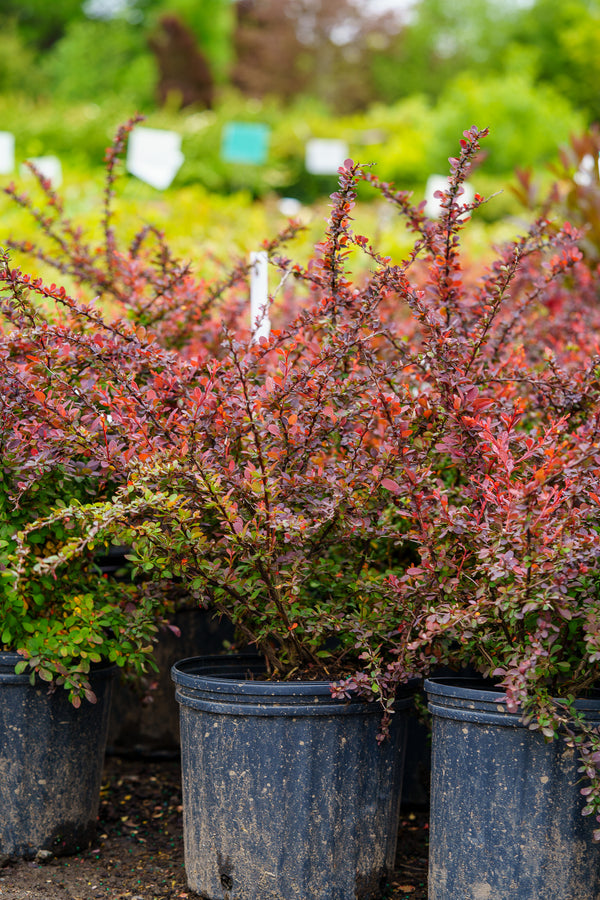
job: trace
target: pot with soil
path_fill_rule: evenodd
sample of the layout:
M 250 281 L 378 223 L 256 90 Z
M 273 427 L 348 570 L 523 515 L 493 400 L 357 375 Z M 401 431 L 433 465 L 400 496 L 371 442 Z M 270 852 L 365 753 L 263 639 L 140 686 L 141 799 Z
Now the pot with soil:
M 433 727 L 430 831 L 429 896 L 432 900 L 503 900 L 508 897 L 533 897 L 545 900 L 559 898 L 586 900 L 600 895 L 600 851 L 592 842 L 595 820 L 580 815 L 586 801 L 581 795 L 576 751 L 557 741 L 545 742 L 542 735 L 523 724 L 520 714 L 508 712 L 504 693 L 483 680 L 438 678 L 425 681 Z M 600 724 L 600 693 L 590 699 L 576 700 L 576 706 L 592 727 Z
M 377 897 L 394 866 L 405 737 L 405 713 L 411 702 L 409 697 L 399 699 L 387 741 L 376 741 L 382 718 L 376 705 L 359 699 L 333 699 L 328 681 L 278 681 L 265 678 L 265 664 L 257 656 L 214 659 L 187 659 L 176 664 L 172 670 L 181 717 L 182 771 L 186 873 L 191 888 L 211 900 L 232 896 L 253 900 L 344 900 L 351 897 L 360 900 Z
M 47 685 L 38 680 L 32 685 L 28 674 L 15 674 L 15 666 L 21 658 L 16 653 L 2 652 L 0 656 L 0 780 L 0 856 L 33 859 L 40 851 L 55 855 L 73 854 L 88 847 L 95 833 L 112 685 L 117 667 L 107 665 L 96 667 L 89 676 L 96 698 L 96 703 L 85 702 L 78 710 L 70 703 L 66 691 L 59 689 L 49 693 Z

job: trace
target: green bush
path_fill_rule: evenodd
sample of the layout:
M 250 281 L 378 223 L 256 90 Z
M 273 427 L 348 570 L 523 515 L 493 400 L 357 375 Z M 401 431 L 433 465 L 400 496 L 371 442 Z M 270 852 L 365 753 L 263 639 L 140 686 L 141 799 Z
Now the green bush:
M 76 23 L 51 58 L 56 97 L 52 102 L 35 101 L 16 94 L 0 94 L 0 115 L 3 129 L 15 131 L 18 159 L 47 154 L 58 154 L 66 171 L 75 168 L 100 173 L 105 150 L 117 122 L 127 120 L 138 108 L 148 109 L 146 125 L 180 132 L 185 160 L 173 183 L 174 188 L 201 186 L 214 193 L 229 194 L 242 191 L 257 199 L 274 193 L 312 203 L 335 191 L 336 175 L 317 176 L 305 171 L 305 148 L 309 138 L 336 138 L 346 140 L 350 157 L 362 163 L 376 162 L 383 179 L 413 190 L 422 199 L 428 175 L 446 171 L 456 135 L 467 121 L 491 128 L 484 161 L 473 177 L 486 180 L 485 190 L 495 191 L 511 177 L 516 167 L 540 169 L 555 158 L 559 144 L 583 129 L 583 117 L 549 86 L 537 86 L 527 69 L 489 78 L 466 73 L 450 83 L 435 106 L 423 96 L 413 96 L 389 106 L 377 104 L 363 112 L 333 119 L 325 107 L 301 97 L 287 108 L 276 101 L 249 99 L 232 90 L 221 92 L 214 110 L 149 109 L 149 93 L 154 85 L 149 75 L 144 79 L 134 65 L 126 62 L 132 27 L 122 22 L 122 43 L 115 48 L 100 39 L 105 22 Z M 234 165 L 221 159 L 222 130 L 231 121 L 264 123 L 270 127 L 269 153 L 264 165 Z M 99 66 L 90 66 L 89 82 L 84 63 L 86 41 L 98 45 L 94 52 L 115 54 L 112 62 L 106 62 L 105 83 L 119 84 L 120 93 L 102 94 L 101 86 L 91 89 Z M 504 200 L 488 213 L 495 219 L 512 209 Z M 141 68 L 152 61 L 144 55 L 134 57 Z M 89 102 L 75 101 L 74 96 L 88 92 Z
M 444 171 L 453 147 L 456 134 L 465 122 L 480 123 L 490 128 L 490 136 L 486 144 L 485 172 L 489 174 L 500 175 L 512 173 L 516 167 L 539 167 L 555 158 L 558 145 L 567 141 L 571 133 L 581 131 L 585 128 L 584 116 L 578 112 L 551 85 L 535 85 L 533 77 L 526 69 L 510 71 L 503 75 L 486 76 L 474 72 L 461 74 L 447 86 L 434 111 L 434 139 L 428 143 L 428 161 L 433 171 Z
M 35 69 L 35 59 L 33 51 L 28 47 L 16 25 L 12 20 L 4 20 L 0 18 L 0 94 L 5 94 L 13 91 L 18 92 L 25 92 L 35 94 L 41 86 L 42 81 L 40 73 Z

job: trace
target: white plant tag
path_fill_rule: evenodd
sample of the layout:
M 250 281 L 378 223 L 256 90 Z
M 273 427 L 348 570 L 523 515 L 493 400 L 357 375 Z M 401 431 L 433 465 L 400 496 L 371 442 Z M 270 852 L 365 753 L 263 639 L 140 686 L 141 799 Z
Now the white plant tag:
M 431 175 L 428 179 L 425 191 L 425 201 L 426 199 L 425 213 L 432 218 L 439 218 L 442 213 L 442 209 L 440 199 L 433 196 L 438 191 L 448 191 L 450 179 L 446 176 L 438 175 Z M 461 205 L 467 204 L 473 201 L 475 194 L 474 188 L 467 181 L 463 185 L 464 192 L 459 199 Z
M 15 137 L 11 132 L 0 131 L 0 174 L 9 174 L 13 172 L 15 164 Z
M 349 156 L 349 148 L 345 141 L 333 139 L 312 139 L 307 142 L 305 149 L 305 167 L 310 174 L 323 175 L 336 174 L 339 168 Z
M 142 127 L 135 127 L 129 137 L 127 150 L 126 167 L 131 174 L 158 190 L 164 190 L 169 187 L 184 161 L 184 156 L 181 150 L 181 136 L 177 133 L 172 131 Z
M 49 180 L 52 188 L 57 189 L 62 183 L 62 168 L 61 163 L 58 157 L 51 155 L 32 158 L 28 161 L 33 164 L 43 177 Z M 20 168 L 21 177 L 31 175 L 30 169 L 23 164 Z
M 268 282 L 268 253 L 264 251 L 250 253 L 250 260 L 252 267 L 250 281 L 250 310 L 252 339 L 256 342 L 262 337 L 268 338 L 270 333 Z

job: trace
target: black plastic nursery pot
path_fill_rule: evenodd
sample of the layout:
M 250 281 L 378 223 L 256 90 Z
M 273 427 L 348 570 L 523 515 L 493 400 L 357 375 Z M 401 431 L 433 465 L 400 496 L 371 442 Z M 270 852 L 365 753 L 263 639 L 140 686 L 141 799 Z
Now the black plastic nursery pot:
M 27 673 L 16 675 L 13 669 L 21 657 L 11 652 L 0 652 L 0 855 L 12 858 L 33 858 L 40 851 L 49 851 L 55 855 L 73 854 L 88 847 L 95 833 L 112 685 L 117 669 L 113 666 L 98 667 L 90 677 L 91 685 L 98 699 L 94 705 L 84 700 L 78 710 L 69 703 L 67 692 L 61 687 L 48 694 L 48 685 L 41 682 L 31 686 Z
M 546 743 L 540 733 L 521 724 L 518 715 L 507 712 L 502 693 L 475 679 L 439 679 L 425 681 L 432 721 L 432 748 L 430 838 L 428 897 L 432 900 L 586 900 L 600 897 L 600 848 L 591 842 L 595 821 L 580 815 L 585 802 L 579 793 L 581 784 L 576 753 L 559 740 Z M 591 722 L 600 724 L 600 699 L 587 699 L 576 702 Z
M 113 692 L 108 733 L 108 752 L 123 756 L 142 756 L 150 758 L 178 756 L 180 751 L 179 732 L 179 716 L 177 705 L 173 703 L 173 688 L 170 672 L 174 663 L 184 657 L 218 654 L 222 649 L 225 641 L 234 641 L 234 629 L 229 623 L 215 618 L 213 611 L 195 607 L 177 610 L 171 618 L 171 623 L 179 628 L 179 637 L 166 628 L 159 633 L 152 653 L 159 670 L 146 675 L 137 683 L 128 683 L 124 680 L 116 681 Z M 149 702 L 142 702 L 142 694 L 146 689 Z
M 186 659 L 171 669 L 180 708 L 185 860 L 188 885 L 208 900 L 367 900 L 378 896 L 394 864 L 405 739 L 404 716 L 411 703 L 410 697 L 399 699 L 389 739 L 380 744 L 376 740 L 381 721 L 381 709 L 368 702 L 333 700 L 328 682 L 285 682 L 258 680 L 265 670 L 260 660 L 251 657 L 221 658 L 209 663 L 206 659 Z

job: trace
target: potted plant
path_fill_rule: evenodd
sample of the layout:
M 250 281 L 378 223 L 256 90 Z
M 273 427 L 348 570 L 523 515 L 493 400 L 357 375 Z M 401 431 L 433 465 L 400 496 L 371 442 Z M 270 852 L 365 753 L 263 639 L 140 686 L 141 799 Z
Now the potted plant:
M 101 542 L 53 575 L 34 572 L 36 558 L 58 549 L 66 537 L 74 537 L 73 524 L 58 518 L 39 529 L 34 522 L 71 503 L 109 498 L 116 485 L 107 469 L 88 460 L 76 440 L 64 442 L 54 458 L 43 449 L 54 423 L 48 415 L 40 417 L 27 396 L 40 399 L 45 370 L 53 356 L 60 360 L 60 397 L 80 396 L 86 368 L 61 353 L 60 328 L 66 325 L 41 306 L 26 305 L 27 286 L 3 304 L 0 313 L 0 378 L 1 410 L 0 451 L 0 561 L 1 595 L 0 662 L 3 778 L 1 784 L 3 816 L 0 826 L 0 853 L 4 856 L 33 856 L 37 853 L 70 853 L 87 846 L 94 834 L 112 688 L 116 672 L 125 669 L 138 675 L 155 667 L 151 648 L 170 605 L 165 595 L 153 588 L 106 579 L 96 558 L 108 549 Z M 100 259 L 67 222 L 62 222 L 63 236 L 56 235 L 51 217 L 42 217 L 25 195 L 14 196 L 31 212 L 60 250 L 71 254 L 72 265 L 56 259 L 54 264 L 82 283 L 87 279 L 96 287 L 102 283 L 115 304 L 125 293 L 121 282 L 126 266 L 115 263 L 120 258 L 111 235 L 108 201 L 105 212 L 106 242 L 114 251 L 103 271 Z M 39 179 L 55 217 L 62 215 L 61 203 L 43 178 Z M 16 557 L 16 533 L 26 554 Z M 47 262 L 51 259 L 45 251 L 28 246 Z M 107 197 L 113 175 L 112 163 L 109 157 Z M 66 412 L 59 399 L 56 419 Z M 28 329 L 37 336 L 32 342 L 26 338 Z
M 43 472 L 28 488 L 11 483 L 18 472 L 17 461 L 9 448 L 6 432 L 2 442 L 0 505 L 0 560 L 2 627 L 0 638 L 0 705 L 2 724 L 0 755 L 4 775 L 0 787 L 3 815 L 0 827 L 0 850 L 4 856 L 13 857 L 73 853 L 88 846 L 95 832 L 113 679 L 121 665 L 143 672 L 151 663 L 152 642 L 158 629 L 156 603 L 130 588 L 116 588 L 98 572 L 90 553 L 53 576 L 35 574 L 28 564 L 17 580 L 14 575 L 14 532 L 20 526 L 25 533 L 33 514 L 42 514 L 54 504 L 71 502 L 84 488 L 82 483 L 70 483 L 56 471 Z M 30 532 L 25 540 L 33 556 L 58 547 L 66 532 L 63 524 Z M 15 495 L 20 495 L 20 507 L 14 510 Z
M 256 344 L 226 325 L 217 353 L 197 358 L 161 346 L 148 331 L 109 321 L 57 289 L 33 284 L 33 291 L 65 308 L 72 319 L 89 327 L 60 331 L 63 352 L 44 369 L 38 394 L 25 384 L 25 396 L 42 420 L 54 423 L 44 436 L 44 453 L 58 462 L 65 443 L 76 443 L 91 464 L 113 473 L 119 486 L 106 501 L 70 505 L 35 525 L 68 520 L 76 531 L 57 551 L 35 561 L 36 572 L 54 572 L 100 537 L 133 546 L 132 561 L 140 572 L 177 580 L 229 619 L 262 659 L 235 658 L 208 669 L 204 660 L 183 661 L 173 669 L 182 712 L 186 861 L 190 886 L 212 898 L 243 891 L 262 897 L 375 896 L 392 860 L 395 805 L 389 785 L 398 779 L 398 755 L 384 735 L 399 728 L 400 687 L 440 662 L 477 663 L 475 625 L 511 599 L 512 584 L 495 573 L 512 571 L 510 549 L 501 543 L 501 513 L 492 518 L 497 479 L 518 511 L 508 521 L 526 525 L 531 509 L 512 488 L 521 472 L 529 472 L 546 519 L 558 509 L 553 458 L 560 449 L 570 478 L 577 439 L 594 440 L 567 411 L 593 407 L 594 367 L 580 367 L 592 343 L 586 318 L 564 287 L 574 271 L 581 278 L 574 232 L 541 219 L 502 253 L 477 284 L 463 270 L 459 233 L 483 198 L 462 202 L 462 185 L 472 167 L 483 133 L 471 128 L 464 136 L 438 222 L 351 160 L 342 165 L 326 236 L 307 268 L 274 259 L 294 280 L 296 313 L 287 324 Z M 404 215 L 416 236 L 414 249 L 401 265 L 393 265 L 350 227 L 358 183 L 368 180 Z M 65 355 L 86 370 L 85 389 L 59 410 L 51 393 L 62 383 L 61 362 Z M 306 747 L 317 743 L 327 783 L 345 790 L 320 804 L 313 797 L 316 770 Z M 508 618 L 495 618 L 482 647 L 502 633 L 500 646 L 515 648 Z M 25 281 L 7 262 L 0 276 L 4 291 L 14 302 Z M 361 280 L 351 277 L 350 257 L 357 250 L 366 253 L 374 270 Z M 560 306 L 563 295 L 572 299 L 556 322 L 543 312 Z M 579 516 L 573 479 L 568 481 L 571 515 Z M 567 387 L 572 372 L 582 372 L 575 400 Z M 513 434 L 522 449 L 517 466 L 509 461 Z M 546 696 L 540 696 L 535 719 L 544 725 Z M 366 799 L 366 789 L 387 796 L 382 806 Z M 591 530 L 579 548 L 594 556 Z M 276 835 L 264 836 L 268 806 Z M 341 730 L 352 720 L 363 742 Z M 27 340 L 40 341 L 37 331 L 28 328 Z M 20 537 L 18 557 L 29 558 Z M 525 342 L 535 322 L 536 341 Z
M 183 355 L 206 359 L 219 354 L 219 332 L 225 324 L 242 337 L 251 334 L 244 292 L 251 264 L 245 259 L 230 263 L 221 278 L 198 278 L 173 255 L 161 231 L 150 225 L 143 227 L 127 242 L 121 237 L 113 202 L 127 138 L 142 117 L 136 115 L 118 129 L 105 157 L 106 175 L 98 226 L 92 235 L 68 216 L 63 199 L 31 164 L 38 192 L 24 193 L 12 182 L 1 189 L 4 195 L 28 213 L 38 239 L 6 238 L 3 245 L 13 253 L 58 274 L 77 296 L 76 311 L 58 305 L 51 295 L 60 289 L 37 282 L 38 291 L 30 291 L 30 279 L 25 276 L 12 305 L 6 304 L 3 311 L 7 330 L 15 346 L 8 351 L 13 364 L 20 359 L 20 378 L 29 381 L 32 390 L 56 392 L 72 401 L 81 394 L 81 382 L 91 387 L 97 380 L 93 368 L 101 355 L 106 373 L 109 352 L 116 351 L 110 364 L 119 367 L 119 342 L 110 343 L 111 322 L 130 334 L 150 332 L 157 345 Z M 198 606 L 197 600 L 178 585 L 177 590 L 153 591 L 167 603 L 171 625 L 159 629 L 154 655 L 160 670 L 134 680 L 119 679 L 114 686 L 108 743 L 124 751 L 134 746 L 145 751 L 177 747 L 177 713 L 169 708 L 173 706 L 169 673 L 175 638 L 182 638 L 182 650 L 196 646 L 199 653 L 222 646 L 223 639 L 231 639 L 230 626 L 209 620 L 209 613 Z M 43 361 L 27 358 L 28 347 L 18 345 L 24 315 L 41 340 L 41 332 L 48 328 L 47 341 L 56 349 L 61 343 L 60 325 L 74 331 L 93 328 L 97 337 L 89 349 L 54 360 L 51 379 Z M 79 469 L 93 467 L 93 476 L 110 474 L 113 488 L 124 472 L 109 468 L 105 459 L 95 465 L 93 452 L 81 461 L 82 435 L 66 437 L 58 452 L 58 466 L 64 466 L 64 457 L 74 453 L 76 478 L 80 480 Z M 98 543 L 94 552 L 99 568 L 110 577 L 131 581 L 131 566 L 125 558 L 129 548 Z M 26 424 L 30 410 L 20 409 L 20 448 L 32 447 L 27 472 L 35 474 L 41 458 Z M 271 256 L 301 228 L 293 222 L 264 247 Z M 29 505 L 33 513 L 32 520 L 50 510 L 53 503 Z M 10 515 L 7 521 L 7 532 L 11 534 L 26 520 Z M 93 318 L 96 305 L 104 311 L 107 331 Z M 107 493 L 90 487 L 86 499 L 99 499 Z M 61 413 L 44 409 L 43 415 L 51 417 L 55 428 Z M 9 498 L 9 509 L 20 493 L 15 486 Z M 68 497 L 58 491 L 54 499 L 68 504 Z M 153 698 L 151 704 L 140 704 L 140 694 Z M 32 302 L 26 310 L 22 302 L 24 294 Z M 144 367 L 131 375 L 144 379 Z M 59 379 L 61 385 L 53 387 L 53 378 Z M 162 714 L 159 727 L 153 719 Z
M 424 622 L 421 644 L 435 644 L 443 660 L 473 664 L 488 680 L 434 679 L 426 682 L 433 727 L 430 893 L 440 900 L 480 887 L 499 897 L 516 890 L 532 896 L 595 896 L 600 886 L 600 861 L 593 841 L 598 841 L 598 782 L 600 699 L 596 686 L 598 679 L 598 538 L 596 438 L 598 403 L 593 379 L 584 366 L 563 371 L 563 387 L 570 392 L 582 388 L 582 406 L 565 410 L 558 380 L 546 385 L 554 407 L 539 422 L 528 421 L 525 403 L 503 421 L 488 409 L 461 485 L 461 498 L 447 496 L 443 519 L 430 533 L 444 559 L 443 585 L 448 596 Z M 450 787 L 452 795 L 452 832 L 448 825 Z M 482 815 L 486 826 L 477 828 Z
M 233 695 L 218 730 L 210 730 L 218 748 L 197 767 L 190 758 L 207 726 L 195 721 L 198 662 L 181 666 L 180 699 L 192 695 L 182 721 L 188 879 L 195 890 L 223 892 L 240 883 L 252 883 L 262 870 L 261 890 L 294 891 L 295 896 L 320 896 L 333 879 L 342 892 L 374 897 L 393 863 L 402 757 L 400 718 L 396 718 L 391 740 L 377 744 L 381 710 L 376 704 L 331 697 L 330 681 L 357 668 L 356 637 L 347 624 L 361 622 L 366 634 L 380 604 L 389 555 L 396 553 L 396 528 L 387 512 L 385 467 L 377 473 L 369 432 L 374 416 L 365 389 L 366 367 L 353 365 L 340 331 L 332 329 L 326 311 L 301 315 L 290 328 L 264 346 L 241 343 L 225 333 L 228 346 L 219 360 L 193 362 L 153 344 L 144 334 L 111 330 L 121 363 L 118 373 L 98 353 L 86 387 L 84 421 L 69 422 L 70 403 L 60 427 L 65 440 L 83 440 L 92 463 L 119 473 L 120 486 L 109 500 L 60 508 L 45 522 L 70 520 L 74 538 L 34 565 L 39 572 L 59 570 L 91 542 L 102 538 L 131 545 L 137 570 L 180 580 L 230 618 L 243 635 L 263 652 L 268 672 L 256 659 L 241 661 L 216 684 Z M 54 410 L 50 387 L 59 383 L 61 360 L 54 360 L 45 375 L 47 389 L 28 396 L 43 418 Z M 253 817 L 252 804 L 269 805 L 274 826 L 272 837 L 238 816 L 240 801 Z M 82 360 L 104 335 L 98 330 L 63 337 Z M 240 703 L 245 703 L 244 740 L 232 746 L 226 732 Z M 198 792 L 219 790 L 218 805 L 195 816 Z M 62 451 L 54 433 L 45 442 L 46 452 L 57 459 Z M 226 756 L 226 747 L 246 746 L 246 762 Z M 21 276 L 7 266 L 4 281 L 14 293 Z M 213 823 L 212 843 L 200 832 L 207 820 Z M 18 555 L 30 559 L 20 535 Z M 390 632 L 398 621 L 395 613 L 384 626 Z M 97 437 L 108 431 L 99 456 Z M 301 795 L 291 771 L 306 785 Z M 325 794 L 313 788 L 317 775 Z M 282 858 L 281 846 L 295 849 Z
M 164 348 L 179 348 L 183 354 L 209 355 L 218 351 L 215 339 L 223 317 L 230 324 L 236 323 L 241 304 L 233 302 L 217 316 L 222 292 L 234 288 L 248 276 L 249 264 L 241 261 L 233 265 L 222 280 L 203 281 L 192 278 L 190 270 L 173 256 L 160 231 L 150 225 L 141 229 L 127 245 L 119 238 L 113 205 L 114 186 L 128 135 L 140 119 L 138 115 L 119 128 L 106 154 L 106 178 L 99 225 L 100 240 L 90 236 L 67 216 L 62 198 L 32 165 L 42 203 L 10 183 L 1 191 L 27 212 L 38 231 L 37 241 L 8 237 L 3 244 L 12 251 L 57 272 L 75 288 L 80 305 L 88 308 L 88 319 L 57 315 L 44 292 L 30 294 L 27 277 L 16 301 L 3 307 L 5 348 L 12 365 L 19 364 L 19 378 L 32 384 L 32 390 L 48 387 L 44 361 L 26 357 L 30 348 L 19 339 L 23 316 L 29 317 L 29 327 L 48 331 L 47 340 L 57 350 L 60 326 L 76 329 L 93 327 L 93 304 L 99 303 L 112 319 L 131 329 L 151 329 L 153 337 Z M 66 441 L 59 453 L 56 474 L 65 481 L 64 459 L 72 457 L 69 490 L 54 489 L 55 472 L 46 476 L 44 499 L 37 475 L 43 456 L 38 452 L 30 408 L 20 407 L 11 426 L 4 422 L 4 433 L 12 432 L 26 462 L 17 473 L 14 461 L 5 460 L 6 540 L 19 528 L 50 511 L 56 503 L 68 504 L 70 499 L 89 500 L 109 496 L 101 485 L 108 470 L 101 462 L 85 480 L 80 470 L 88 471 L 90 460 L 80 456 L 81 438 Z M 149 676 L 115 682 L 108 740 L 124 749 L 172 746 L 177 737 L 176 715 L 168 712 L 172 700 L 169 673 L 155 672 L 153 667 Z M 161 618 L 159 605 L 169 612 L 170 625 L 161 627 L 156 637 L 158 657 L 162 662 L 173 651 L 171 638 L 181 636 L 179 625 L 184 625 L 183 646 L 218 647 L 229 632 L 206 620 L 207 614 L 183 590 L 164 592 L 154 587 L 157 623 Z M 107 355 L 107 345 L 94 344 L 95 353 L 85 359 L 75 354 L 55 362 L 54 374 L 60 378 L 59 396 L 73 399 L 97 354 Z M 94 557 L 101 571 L 111 579 L 117 575 L 122 582 L 131 580 L 131 568 L 125 557 L 129 548 L 99 543 L 87 563 Z M 150 691 L 154 707 L 167 710 L 161 729 L 156 728 L 139 696 L 141 691 Z M 296 227 L 287 230 L 269 245 L 271 253 L 295 232 Z M 27 515 L 14 514 L 14 504 L 21 500 Z M 126 596 L 129 589 L 113 587 L 113 595 Z M 21 300 L 25 294 L 34 302 L 27 311 Z M 33 533 L 31 539 L 41 545 L 41 535 Z M 108 588 L 105 580 L 98 583 L 106 595 Z M 113 488 L 120 473 L 111 472 Z
M 0 786 L 3 814 L 0 824 L 0 852 L 6 857 L 73 853 L 87 846 L 94 836 L 113 679 L 120 667 L 141 673 L 153 665 L 151 648 L 166 608 L 165 599 L 140 587 L 108 581 L 97 566 L 92 548 L 53 575 L 36 573 L 35 559 L 57 549 L 74 533 L 68 522 L 56 520 L 39 529 L 33 521 L 71 503 L 109 497 L 111 485 L 86 471 L 85 461 L 66 450 L 62 466 L 43 457 L 44 426 L 25 402 L 16 381 L 27 382 L 26 357 L 31 347 L 17 339 L 14 331 L 3 330 L 0 334 L 2 412 L 0 442 L 0 717 L 3 723 L 0 756 L 3 774 Z M 26 554 L 16 557 L 17 534 Z
M 595 688 L 598 678 L 598 425 L 599 421 L 597 268 L 581 252 L 576 231 L 551 223 L 548 207 L 526 236 L 507 248 L 477 285 L 467 283 L 453 235 L 461 211 L 455 179 L 441 198 L 446 235 L 420 307 L 420 346 L 412 359 L 424 386 L 423 401 L 431 413 L 421 435 L 429 453 L 415 457 L 413 488 L 396 494 L 399 507 L 419 512 L 408 516 L 406 536 L 418 550 L 419 562 L 391 578 L 399 607 L 416 593 L 427 600 L 414 637 L 398 643 L 398 662 L 390 667 L 371 659 L 370 678 L 394 678 L 396 664 L 404 671 L 403 653 L 422 653 L 433 664 L 475 667 L 483 679 L 436 678 L 425 682 L 433 719 L 432 793 L 429 892 L 431 898 L 533 896 L 595 897 L 600 889 L 600 858 L 593 842 L 599 840 L 600 699 Z M 403 395 L 403 378 L 390 383 L 390 401 Z M 419 225 L 425 243 L 429 230 Z

